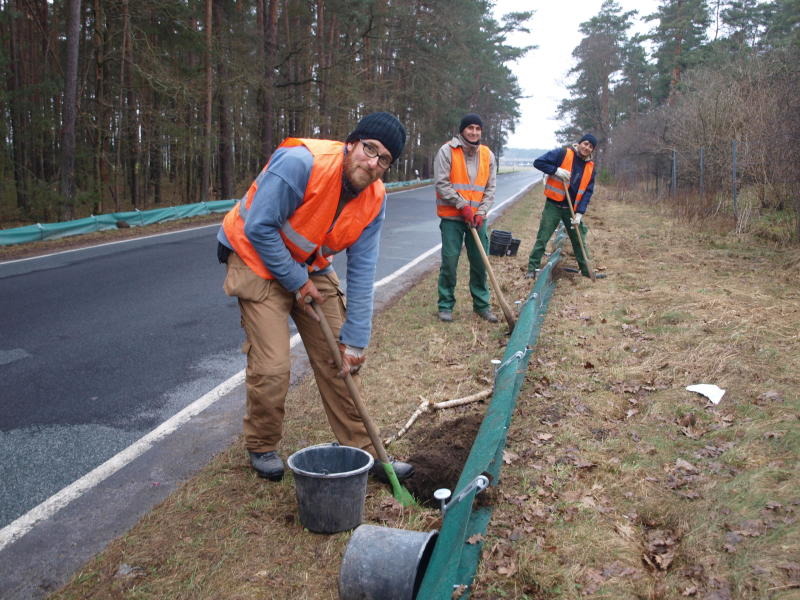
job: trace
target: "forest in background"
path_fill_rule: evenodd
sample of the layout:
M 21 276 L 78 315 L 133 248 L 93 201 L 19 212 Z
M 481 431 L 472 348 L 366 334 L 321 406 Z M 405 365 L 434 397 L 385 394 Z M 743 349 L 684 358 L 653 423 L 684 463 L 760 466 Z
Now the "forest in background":
M 605 175 L 624 185 L 647 182 L 641 200 L 668 198 L 674 210 L 689 219 L 719 218 L 736 231 L 754 231 L 779 242 L 800 240 L 800 165 L 792 156 L 800 131 L 800 0 L 662 0 L 656 13 L 642 16 L 652 26 L 646 34 L 629 35 L 635 11 L 623 11 L 616 2 L 605 0 L 599 13 L 581 24 L 582 42 L 573 50 L 570 95 L 559 104 L 559 116 L 569 125 L 559 132 L 562 141 L 574 140 L 581 131 L 595 131 L 599 141 L 598 163 Z
M 100 213 L 237 197 L 262 167 L 279 141 L 289 135 L 343 138 L 362 115 L 381 109 L 399 115 L 410 135 L 404 155 L 387 174 L 387 181 L 430 177 L 432 156 L 465 111 L 477 111 L 484 117 L 486 141 L 500 155 L 519 115 L 520 89 L 513 70 L 515 60 L 531 49 L 512 47 L 506 39 L 513 31 L 524 31 L 536 12 L 511 13 L 498 22 L 492 16 L 493 0 L 85 0 L 0 0 L 0 225 L 62 220 Z M 593 131 L 599 139 L 597 154 L 602 178 L 645 185 L 644 199 L 668 198 L 689 219 L 724 215 L 738 232 L 767 222 L 768 238 L 800 240 L 800 164 L 785 157 L 800 131 L 800 0 L 661 0 L 656 13 L 642 16 L 651 27 L 645 34 L 630 34 L 635 14 L 608 0 L 580 26 L 583 39 L 574 50 L 568 97 L 559 104 L 558 116 L 568 125 L 558 132 L 562 143 L 573 142 L 582 131 Z
M 432 154 L 452 133 L 464 112 L 477 111 L 484 117 L 487 138 L 498 153 L 518 116 L 519 85 L 509 66 L 527 50 L 507 45 L 506 35 L 523 27 L 530 13 L 511 13 L 500 24 L 491 17 L 491 3 L 484 0 L 168 0 L 0 0 L 0 224 L 63 220 L 107 212 L 233 198 L 246 187 L 284 136 L 308 136 L 343 139 L 363 114 L 381 109 L 398 115 L 408 130 L 408 142 L 403 155 L 387 174 L 387 181 L 430 176 Z

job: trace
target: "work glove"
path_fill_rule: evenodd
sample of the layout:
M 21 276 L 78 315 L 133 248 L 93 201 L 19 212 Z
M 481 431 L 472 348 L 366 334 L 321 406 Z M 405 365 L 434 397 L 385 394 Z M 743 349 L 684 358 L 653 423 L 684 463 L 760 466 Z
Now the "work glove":
M 485 215 L 481 214 L 475 214 L 474 218 L 473 219 L 473 226 L 477 229 L 479 229 L 482 225 L 484 221 L 485 217 Z
M 460 210 L 461 215 L 464 220 L 468 225 L 473 224 L 475 215 L 474 209 L 468 204 L 463 207 Z
M 575 213 L 573 218 L 571 220 L 571 224 L 574 225 L 579 225 L 581 221 L 583 214 L 581 213 Z
M 312 300 L 320 305 L 324 303 L 325 300 L 320 293 L 310 278 L 297 290 L 295 297 L 296 296 L 297 303 L 305 313 L 318 322 L 319 319 L 311 303 Z
M 344 379 L 348 373 L 352 375 L 356 374 L 360 369 L 366 358 L 364 349 L 353 347 L 339 342 L 339 348 L 342 366 L 336 376 L 340 378 Z M 336 367 L 334 361 L 331 361 L 331 366 Z
M 570 171 L 560 167 L 556 169 L 555 176 L 559 178 L 566 182 L 569 181 L 570 177 Z

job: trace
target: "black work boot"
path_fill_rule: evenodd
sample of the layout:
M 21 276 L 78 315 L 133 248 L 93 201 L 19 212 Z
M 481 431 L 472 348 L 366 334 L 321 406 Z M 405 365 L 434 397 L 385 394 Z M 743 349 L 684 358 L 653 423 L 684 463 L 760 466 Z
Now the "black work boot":
M 410 477 L 414 471 L 413 465 L 405 462 L 395 460 L 391 460 L 391 464 L 398 479 L 398 481 L 402 481 Z M 370 475 L 382 483 L 389 483 L 389 479 L 384 468 L 384 465 L 376 458 L 373 466 L 370 470 Z
M 273 481 L 280 481 L 284 474 L 284 466 L 283 462 L 276 451 L 262 452 L 261 453 L 248 451 L 251 465 L 260 477 Z
M 478 316 L 483 319 L 491 323 L 497 323 L 498 321 L 497 317 L 489 308 L 478 311 L 475 311 Z

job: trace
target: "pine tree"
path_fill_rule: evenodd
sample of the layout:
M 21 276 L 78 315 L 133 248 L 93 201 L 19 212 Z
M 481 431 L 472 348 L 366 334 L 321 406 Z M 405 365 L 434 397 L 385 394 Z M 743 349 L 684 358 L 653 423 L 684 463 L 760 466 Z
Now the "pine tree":
M 656 28 L 650 35 L 650 39 L 656 44 L 655 59 L 659 78 L 656 84 L 655 93 L 658 102 L 669 100 L 679 87 L 684 71 L 702 60 L 702 50 L 710 20 L 705 0 L 662 0 L 660 7 L 655 13 L 646 17 L 647 20 L 657 20 Z
M 568 86 L 570 97 L 559 104 L 559 117 L 568 120 L 570 125 L 557 133 L 565 140 L 573 138 L 584 131 L 594 131 L 600 146 L 606 141 L 614 124 L 619 116 L 616 105 L 613 99 L 615 79 L 622 69 L 625 62 L 626 45 L 628 41 L 626 35 L 636 11 L 623 12 L 620 6 L 612 0 L 605 0 L 598 14 L 579 26 L 585 37 L 572 53 L 577 62 L 569 74 L 575 76 L 575 82 Z

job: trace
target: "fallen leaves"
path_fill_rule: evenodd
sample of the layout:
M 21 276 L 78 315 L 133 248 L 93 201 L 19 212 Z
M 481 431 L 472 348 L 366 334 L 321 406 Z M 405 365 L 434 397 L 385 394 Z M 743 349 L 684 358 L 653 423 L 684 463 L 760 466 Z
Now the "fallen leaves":
M 392 496 L 387 496 L 381 500 L 376 514 L 372 518 L 385 524 L 393 524 L 399 522 L 402 518 L 405 512 L 403 505 L 396 499 Z
M 117 579 L 133 579 L 144 576 L 147 572 L 141 567 L 132 565 L 125 563 L 120 563 L 114 576 Z
M 681 591 L 681 595 L 687 597 L 695 596 L 697 594 L 698 590 L 697 586 L 692 585 L 685 588 Z
M 683 471 L 690 474 L 697 474 L 700 472 L 699 469 L 687 461 L 683 459 L 678 458 L 675 463 L 675 468 Z
M 678 541 L 676 534 L 668 530 L 660 529 L 650 529 L 645 532 L 644 541 L 644 548 L 643 559 L 646 564 L 659 571 L 666 571 L 674 560 Z
M 505 578 L 509 578 L 515 575 L 518 570 L 516 553 L 509 543 L 498 541 L 487 549 L 485 548 L 482 559 L 485 563 L 488 569 Z
M 765 524 L 761 519 L 744 520 L 734 532 L 747 537 L 757 537 L 761 535 L 765 532 Z
M 770 390 L 759 395 L 753 402 L 757 405 L 764 406 L 774 402 L 783 402 L 784 400 L 780 393 L 774 390 Z
M 632 577 L 635 578 L 639 576 L 640 571 L 620 561 L 613 561 L 613 562 L 600 568 L 593 567 L 584 569 L 581 575 L 578 579 L 582 585 L 582 595 L 586 596 L 595 594 L 599 589 L 603 585 L 610 580 L 615 579 Z

